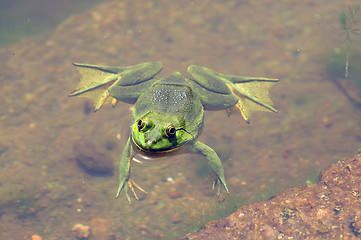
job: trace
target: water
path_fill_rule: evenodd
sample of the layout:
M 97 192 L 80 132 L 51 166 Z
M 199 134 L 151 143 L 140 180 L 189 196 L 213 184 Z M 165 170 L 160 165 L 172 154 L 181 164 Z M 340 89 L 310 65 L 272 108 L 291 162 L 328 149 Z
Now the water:
M 13 39 L 26 38 L 19 41 L 7 41 L 0 52 L 1 66 L 0 151 L 0 214 L 1 239 L 29 239 L 32 234 L 39 234 L 45 239 L 76 239 L 70 229 L 77 223 L 89 225 L 93 218 L 102 218 L 111 222 L 117 239 L 171 239 L 198 228 L 208 220 L 224 216 L 241 205 L 264 199 L 285 188 L 314 181 L 320 171 L 334 162 L 354 153 L 361 146 L 361 109 L 350 102 L 331 80 L 324 65 L 325 53 L 339 44 L 341 32 L 338 23 L 338 13 L 346 7 L 338 2 L 320 1 L 295 2 L 265 1 L 196 1 L 190 2 L 168 1 L 120 1 L 105 3 L 71 16 L 74 12 L 64 11 L 58 19 L 65 19 L 59 23 L 37 13 L 31 13 L 30 23 L 36 21 L 47 29 L 26 34 L 24 29 Z M 123 192 L 118 199 L 114 198 L 118 184 L 117 173 L 118 160 L 126 141 L 131 113 L 129 104 L 119 103 L 115 109 L 105 106 L 94 114 L 84 99 L 66 97 L 76 86 L 80 76 L 71 63 L 76 62 L 127 66 L 157 59 L 165 65 L 162 76 L 178 71 L 187 76 L 186 69 L 189 64 L 203 65 L 222 73 L 247 76 L 279 78 L 280 82 L 271 89 L 271 97 L 279 113 L 255 113 L 248 124 L 235 114 L 228 118 L 225 112 L 206 111 L 204 130 L 199 140 L 214 148 L 223 160 L 230 196 L 223 195 L 218 199 L 211 189 L 210 169 L 202 156 L 184 154 L 154 163 L 132 165 L 132 179 L 149 193 L 140 201 L 132 200 L 132 205 L 128 205 Z M 111 156 L 115 162 L 114 175 L 93 176 L 80 169 L 74 160 L 73 144 L 81 137 L 89 139 Z M 17 1 L 14 14 L 6 19 L 26 19 L 27 14 L 19 13 L 24 3 Z M 55 2 L 47 7 L 54 13 L 61 9 Z M 83 10 L 80 6 L 75 12 Z
M 26 0 L 2 0 L 0 3 L 0 48 L 11 44 L 23 38 L 28 37 L 36 36 L 37 34 L 41 34 L 45 32 L 50 32 L 56 28 L 56 26 L 69 16 L 78 12 L 85 11 L 100 2 L 105 2 L 105 0 L 84 0 L 72 1 L 68 0 L 58 1 L 32 0 L 24 1 Z

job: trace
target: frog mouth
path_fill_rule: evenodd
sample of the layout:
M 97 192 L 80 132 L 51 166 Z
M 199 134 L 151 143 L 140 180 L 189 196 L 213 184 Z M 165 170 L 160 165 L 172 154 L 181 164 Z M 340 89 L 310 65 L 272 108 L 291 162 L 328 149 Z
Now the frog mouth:
M 132 136 L 132 140 L 135 146 L 136 146 L 139 151 L 144 152 L 151 155 L 161 155 L 169 153 L 173 153 L 173 152 L 177 151 L 185 145 L 186 145 L 186 143 L 174 148 L 170 149 L 162 150 L 164 149 L 147 149 L 140 146 L 135 140 L 133 134 Z

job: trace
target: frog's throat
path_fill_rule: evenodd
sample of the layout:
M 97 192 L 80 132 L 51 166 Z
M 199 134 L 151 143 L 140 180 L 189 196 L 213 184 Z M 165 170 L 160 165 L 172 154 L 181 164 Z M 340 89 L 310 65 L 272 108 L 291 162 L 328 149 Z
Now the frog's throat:
M 159 151 L 155 150 L 148 150 L 143 148 L 138 145 L 134 139 L 134 137 L 132 134 L 132 141 L 137 148 L 139 150 L 146 153 L 153 154 L 164 154 L 171 153 L 177 151 L 187 144 L 189 142 L 185 142 L 184 144 L 172 149 Z

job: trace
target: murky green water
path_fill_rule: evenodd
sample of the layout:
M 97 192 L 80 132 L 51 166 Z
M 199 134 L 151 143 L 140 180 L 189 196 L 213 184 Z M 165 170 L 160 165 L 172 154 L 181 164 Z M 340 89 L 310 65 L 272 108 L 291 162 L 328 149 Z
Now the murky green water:
M 59 24 L 68 17 L 73 14 L 84 11 L 102 2 L 108 2 L 105 0 L 82 0 L 72 1 L 68 0 L 56 1 L 34 0 L 2 0 L 0 3 L 0 48 L 11 44 L 23 38 L 33 37 L 34 36 L 53 31 L 56 27 Z
M 3 48 L 0 52 L 1 65 L 0 154 L 0 239 L 30 239 L 31 234 L 39 234 L 45 239 L 77 239 L 71 230 L 76 223 L 89 225 L 93 219 L 100 218 L 111 222 L 116 239 L 173 239 L 199 227 L 207 221 L 224 216 L 244 204 L 262 200 L 285 188 L 314 181 L 320 171 L 339 159 L 352 154 L 361 147 L 361 108 L 350 101 L 332 80 L 325 67 L 324 54 L 338 45 L 342 34 L 338 22 L 338 13 L 353 2 L 307 1 L 303 2 L 269 1 L 129 1 L 103 3 L 83 11 L 83 1 L 78 5 L 41 3 L 45 10 L 37 12 L 33 5 L 18 1 L 6 2 L 7 11 L 1 15 L 1 29 L 11 26 L 18 32 L 4 31 L 0 36 Z M 118 183 L 117 166 L 127 135 L 131 113 L 129 104 L 119 103 L 115 109 L 105 106 L 95 114 L 89 112 L 86 100 L 67 98 L 68 93 L 75 88 L 80 76 L 71 63 L 76 62 L 128 66 L 147 61 L 161 61 L 164 65 L 163 76 L 178 70 L 187 76 L 186 69 L 189 64 L 204 65 L 222 73 L 247 76 L 279 77 L 280 81 L 270 92 L 279 113 L 255 113 L 248 125 L 237 114 L 227 118 L 226 112 L 206 112 L 204 131 L 199 139 L 215 149 L 222 159 L 231 195 L 218 197 L 211 189 L 210 168 L 201 156 L 183 154 L 152 164 L 133 164 L 132 178 L 149 193 L 144 199 L 128 204 L 123 193 L 118 200 L 114 199 Z M 74 159 L 73 145 L 81 138 L 89 139 L 114 159 L 114 174 L 102 176 L 90 175 L 77 165 Z M 19 36 L 27 38 L 18 42 Z

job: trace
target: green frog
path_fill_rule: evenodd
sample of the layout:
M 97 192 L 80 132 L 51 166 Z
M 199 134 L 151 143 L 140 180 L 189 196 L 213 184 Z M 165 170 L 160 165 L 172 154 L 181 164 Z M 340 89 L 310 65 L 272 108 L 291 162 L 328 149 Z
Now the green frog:
M 251 114 L 255 111 L 276 111 L 269 96 L 269 90 L 279 79 L 234 76 L 221 74 L 205 67 L 194 65 L 188 66 L 188 71 L 194 78 L 188 78 L 177 72 L 165 77 L 155 77 L 163 67 L 160 62 L 148 62 L 128 67 L 118 67 L 73 63 L 77 68 L 82 76 L 81 80 L 76 91 L 72 92 L 69 96 L 82 96 L 90 98 L 93 102 L 95 112 L 108 102 L 114 106 L 119 101 L 130 103 L 135 103 L 132 109 L 132 116 L 129 136 L 120 159 L 119 172 L 119 186 L 116 195 L 117 199 L 123 188 L 129 204 L 131 202 L 128 190 L 132 192 L 135 198 L 139 199 L 134 189 L 147 193 L 131 178 L 130 169 L 131 163 L 137 150 L 150 155 L 157 155 L 184 149 L 204 156 L 207 160 L 214 173 L 214 181 L 213 188 L 218 184 L 218 196 L 221 191 L 221 185 L 229 193 L 221 160 L 212 148 L 197 140 L 202 130 L 204 118 L 204 109 L 226 109 L 229 113 L 238 111 L 247 123 Z

